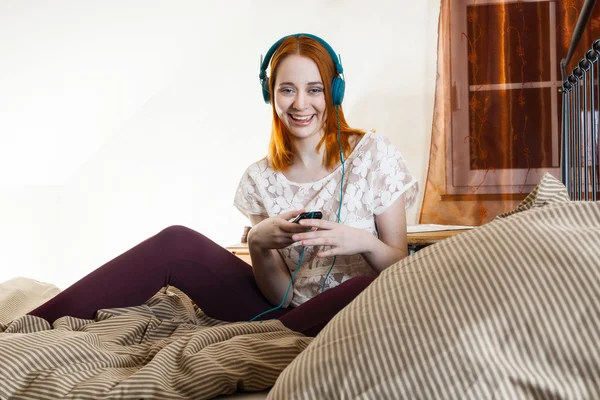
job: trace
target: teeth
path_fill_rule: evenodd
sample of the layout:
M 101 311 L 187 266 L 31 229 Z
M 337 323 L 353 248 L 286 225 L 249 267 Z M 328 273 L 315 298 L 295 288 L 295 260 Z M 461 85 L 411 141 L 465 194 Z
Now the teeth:
M 294 120 L 301 121 L 308 121 L 311 117 L 312 119 L 312 114 L 311 116 L 301 117 L 291 115 L 293 116 L 291 116 Z

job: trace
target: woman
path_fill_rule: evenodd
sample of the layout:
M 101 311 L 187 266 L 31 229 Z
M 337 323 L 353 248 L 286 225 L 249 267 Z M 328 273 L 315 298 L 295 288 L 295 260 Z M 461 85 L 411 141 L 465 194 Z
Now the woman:
M 208 316 L 225 321 L 244 321 L 255 317 L 278 318 L 289 328 L 310 335 L 316 335 L 334 315 L 366 287 L 381 271 L 407 255 L 405 208 L 414 202 L 417 186 L 398 151 L 384 136 L 349 128 L 341 108 L 344 85 L 340 63 L 330 46 L 313 35 L 301 34 L 283 38 L 270 49 L 261 68 L 261 78 L 264 100 L 273 104 L 273 125 L 268 157 L 250 166 L 241 178 L 234 204 L 248 216 L 253 226 L 248 236 L 253 268 L 200 234 L 184 227 L 170 227 L 101 267 L 30 313 L 52 321 L 65 315 L 92 319 L 98 309 L 131 306 L 143 303 L 165 285 L 173 285 L 184 291 Z M 322 210 L 323 219 L 306 219 L 298 223 L 288 221 L 306 210 Z M 271 65 L 271 79 L 265 77 L 269 60 Z

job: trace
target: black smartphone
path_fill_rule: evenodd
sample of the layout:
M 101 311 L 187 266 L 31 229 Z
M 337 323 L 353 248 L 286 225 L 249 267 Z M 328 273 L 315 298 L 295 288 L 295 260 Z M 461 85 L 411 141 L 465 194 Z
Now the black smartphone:
M 289 222 L 295 223 L 297 223 L 301 220 L 304 219 L 321 219 L 322 217 L 322 212 L 318 211 L 312 211 L 308 212 L 304 212 L 295 217 L 294 219 Z

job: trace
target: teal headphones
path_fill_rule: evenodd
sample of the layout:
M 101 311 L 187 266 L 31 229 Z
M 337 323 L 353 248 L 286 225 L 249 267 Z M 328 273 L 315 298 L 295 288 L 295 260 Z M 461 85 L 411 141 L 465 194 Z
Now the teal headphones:
M 297 38 L 302 36 L 314 39 L 322 45 L 329 53 L 335 65 L 338 76 L 334 77 L 331 88 L 332 100 L 334 106 L 338 106 L 342 104 L 345 90 L 345 82 L 343 79 L 343 68 L 341 64 L 341 58 L 337 55 L 329 44 L 317 36 L 305 33 L 300 33 L 283 37 L 274 44 L 273 44 L 264 57 L 261 56 L 261 64 L 259 76 L 263 97 L 266 104 L 270 104 L 269 78 L 267 75 L 267 68 L 272 57 L 279 47 L 282 41 L 290 37 L 294 37 Z

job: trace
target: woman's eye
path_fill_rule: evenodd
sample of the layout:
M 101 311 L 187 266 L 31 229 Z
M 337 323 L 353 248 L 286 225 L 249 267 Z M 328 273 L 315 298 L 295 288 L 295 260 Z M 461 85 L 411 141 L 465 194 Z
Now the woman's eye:
M 293 90 L 290 88 L 282 88 L 281 90 L 280 88 L 280 93 L 285 94 L 289 94 L 293 93 Z
M 324 91 L 320 88 L 313 88 L 308 91 L 312 94 L 318 94 L 323 92 Z

